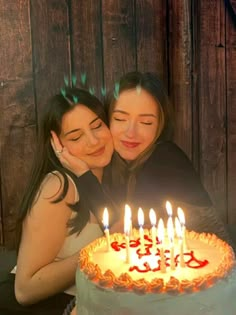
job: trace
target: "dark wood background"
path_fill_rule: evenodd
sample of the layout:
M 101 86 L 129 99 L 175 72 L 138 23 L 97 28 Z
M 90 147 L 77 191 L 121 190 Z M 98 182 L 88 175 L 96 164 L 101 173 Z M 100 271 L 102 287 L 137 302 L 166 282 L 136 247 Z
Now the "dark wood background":
M 95 94 L 101 97 L 101 87 L 111 88 L 121 75 L 130 70 L 155 71 L 160 75 L 167 87 L 176 112 L 176 131 L 175 140 L 189 156 L 200 173 L 202 180 L 223 220 L 229 223 L 236 223 L 236 106 L 235 102 L 236 90 L 236 45 L 235 26 L 230 1 L 218 0 L 201 0 L 197 1 L 181 0 L 13 0 L 0 0 L 0 174 L 0 244 L 11 248 L 15 243 L 14 231 L 17 207 L 23 191 L 31 163 L 34 150 L 38 115 L 47 98 L 58 91 L 64 84 L 63 77 L 75 73 L 79 79 L 82 73 L 86 73 L 89 86 L 95 89 Z

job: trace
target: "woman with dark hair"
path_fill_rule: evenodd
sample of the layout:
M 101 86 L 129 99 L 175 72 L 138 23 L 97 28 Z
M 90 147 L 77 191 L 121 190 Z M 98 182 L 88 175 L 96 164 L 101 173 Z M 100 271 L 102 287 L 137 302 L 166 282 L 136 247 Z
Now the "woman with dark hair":
M 174 207 L 182 206 L 185 212 L 187 228 L 200 232 L 208 232 L 213 233 L 232 244 L 224 225 L 218 216 L 206 191 L 186 154 L 172 141 L 173 127 L 174 123 L 173 110 L 164 87 L 156 74 L 150 73 L 131 72 L 124 75 L 116 86 L 114 93 L 111 93 L 106 103 L 110 127 L 115 149 L 110 165 L 106 168 L 103 180 L 103 184 L 109 194 L 118 205 L 123 208 L 126 202 L 132 207 L 133 221 L 134 225 L 137 225 L 136 210 L 141 206 L 146 213 L 146 218 L 150 208 L 154 208 L 159 216 L 166 216 L 165 201 L 170 200 Z M 105 203 L 101 194 L 101 188 L 90 172 L 87 172 L 77 180 L 77 187 L 86 190 L 88 186 L 93 196 L 101 196 L 96 198 L 96 204 L 90 204 L 92 211 L 97 214 L 98 201 L 102 200 L 101 204 Z M 76 164 L 76 160 L 71 156 L 66 159 L 76 174 L 80 174 L 79 168 Z
M 97 180 L 101 182 L 103 174 L 103 167 L 110 162 L 113 151 L 113 145 L 111 135 L 106 123 L 106 117 L 102 103 L 87 91 L 75 88 L 66 88 L 60 94 L 53 97 L 44 108 L 44 112 L 40 124 L 38 144 L 30 180 L 20 207 L 19 223 L 20 229 L 20 237 L 16 273 L 16 277 L 12 274 L 5 284 L 0 285 L 0 313 L 5 315 L 12 314 L 62 314 L 64 309 L 75 293 L 75 274 L 80 249 L 96 238 L 102 236 L 103 232 L 94 216 L 83 198 L 77 190 L 74 183 L 75 175 L 61 165 L 60 158 L 62 150 L 56 151 L 51 142 L 52 135 L 57 138 L 63 148 L 85 163 Z

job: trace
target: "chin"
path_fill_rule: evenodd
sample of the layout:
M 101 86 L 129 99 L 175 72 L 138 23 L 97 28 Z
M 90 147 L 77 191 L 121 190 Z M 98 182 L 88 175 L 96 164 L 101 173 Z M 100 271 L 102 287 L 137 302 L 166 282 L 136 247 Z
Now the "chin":
M 125 155 L 120 155 L 122 159 L 127 161 L 130 162 L 136 160 L 138 156 L 133 157 L 135 156 Z
M 127 161 L 133 161 L 137 159 L 141 152 L 134 152 L 131 150 L 126 149 L 118 147 L 117 150 L 115 147 L 115 150 L 119 155 L 121 158 Z
M 97 163 L 89 166 L 91 168 L 102 168 L 106 166 L 110 163 L 111 159 L 111 156 L 108 160 L 108 158 L 104 159 L 99 159 L 101 160 Z

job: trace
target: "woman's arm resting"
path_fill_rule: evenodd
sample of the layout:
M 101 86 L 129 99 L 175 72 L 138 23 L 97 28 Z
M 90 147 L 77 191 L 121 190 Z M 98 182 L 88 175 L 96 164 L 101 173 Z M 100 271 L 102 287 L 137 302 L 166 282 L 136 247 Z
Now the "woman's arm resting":
M 45 183 L 39 196 L 33 207 L 25 220 L 23 226 L 23 232 L 18 256 L 15 289 L 16 298 L 20 304 L 31 304 L 46 298 L 57 293 L 61 292 L 74 283 L 75 274 L 79 253 L 75 253 L 74 255 L 60 261 L 54 261 L 64 242 L 67 235 L 67 222 L 71 215 L 71 211 L 65 202 L 71 202 L 75 197 L 74 187 L 71 183 L 66 199 L 58 203 L 51 203 L 50 195 L 55 197 L 61 187 L 61 183 L 56 176 L 51 175 L 50 179 Z

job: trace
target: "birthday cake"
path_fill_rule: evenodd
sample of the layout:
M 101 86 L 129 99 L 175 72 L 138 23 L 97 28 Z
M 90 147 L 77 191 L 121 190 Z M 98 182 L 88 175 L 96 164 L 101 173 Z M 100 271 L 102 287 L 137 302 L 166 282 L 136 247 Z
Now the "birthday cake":
M 154 245 L 149 230 L 144 230 L 144 248 L 141 248 L 139 231 L 134 229 L 129 242 L 129 253 L 126 246 L 125 235 L 116 233 L 111 235 L 108 244 L 105 236 L 97 239 L 81 250 L 78 269 L 76 275 L 77 297 L 77 315 L 139 315 L 143 314 L 152 315 L 156 314 L 161 315 L 236 315 L 236 301 L 235 297 L 236 287 L 235 259 L 232 249 L 228 244 L 211 234 L 191 232 L 186 231 L 186 239 L 181 258 L 178 240 L 174 240 L 173 246 L 174 252 L 171 259 L 171 253 L 166 235 L 161 247 L 157 237 Z

